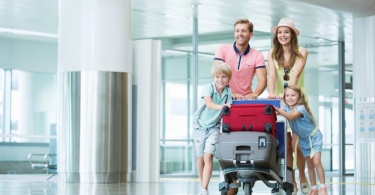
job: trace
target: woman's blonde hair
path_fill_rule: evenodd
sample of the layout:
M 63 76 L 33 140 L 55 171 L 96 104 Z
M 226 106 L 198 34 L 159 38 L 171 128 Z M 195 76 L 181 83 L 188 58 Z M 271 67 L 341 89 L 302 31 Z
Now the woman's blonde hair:
M 214 62 L 212 67 L 211 70 L 211 74 L 212 78 L 215 78 L 215 76 L 221 73 L 222 73 L 229 77 L 227 78 L 230 80 L 232 76 L 232 72 L 231 68 L 229 64 L 222 61 L 217 61 L 219 62 Z
M 306 100 L 306 97 L 302 90 L 298 86 L 290 85 L 289 86 L 285 88 L 284 93 L 284 99 L 283 97 L 284 102 L 286 102 L 285 97 L 286 97 L 286 93 L 285 95 L 287 89 L 290 89 L 294 91 L 299 95 L 299 99 L 297 103 L 299 105 L 304 105 L 305 108 L 310 115 L 314 124 L 316 125 L 316 123 L 313 115 L 310 109 Z

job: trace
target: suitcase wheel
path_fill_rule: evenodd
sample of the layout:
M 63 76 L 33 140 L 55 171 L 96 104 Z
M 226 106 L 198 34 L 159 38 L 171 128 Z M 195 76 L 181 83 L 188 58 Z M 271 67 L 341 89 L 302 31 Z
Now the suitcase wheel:
M 229 115 L 230 114 L 230 110 L 228 106 L 224 106 L 222 110 L 222 114 L 225 115 Z
M 227 133 L 229 133 L 230 132 L 229 125 L 230 124 L 222 124 L 222 132 Z
M 264 129 L 265 132 L 268 133 L 272 133 L 272 124 L 265 124 Z
M 272 112 L 273 110 L 271 105 L 267 105 L 265 108 L 265 114 L 269 115 L 273 113 Z

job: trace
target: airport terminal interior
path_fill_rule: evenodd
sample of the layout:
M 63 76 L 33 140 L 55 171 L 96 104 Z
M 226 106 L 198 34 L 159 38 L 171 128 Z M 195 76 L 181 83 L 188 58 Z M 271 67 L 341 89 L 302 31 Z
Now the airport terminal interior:
M 212 82 L 210 71 L 216 49 L 222 44 L 234 44 L 233 24 L 237 19 L 248 18 L 254 25 L 254 33 L 249 44 L 253 48 L 261 51 L 267 64 L 267 55 L 273 44 L 271 29 L 284 17 L 292 18 L 300 32 L 297 43 L 309 51 L 305 69 L 305 84 L 311 110 L 319 124 L 323 136 L 322 163 L 325 171 L 329 194 L 375 194 L 375 166 L 369 162 L 374 162 L 375 136 L 373 128 L 375 103 L 374 81 L 374 56 L 362 60 L 353 53 L 374 53 L 375 39 L 356 36 L 367 30 L 372 36 L 375 31 L 375 0 L 357 1 L 279 0 L 245 1 L 233 0 L 113 0 L 88 2 L 77 0 L 1 0 L 0 8 L 0 195 L 30 195 L 77 194 L 114 195 L 118 194 L 167 195 L 182 195 L 199 194 L 200 190 L 192 132 L 192 118 L 203 86 Z M 222 194 L 219 190 L 219 163 L 215 158 L 213 174 L 208 190 L 211 195 Z M 103 131 L 99 128 L 89 129 L 101 122 L 116 121 L 110 110 L 119 111 L 119 117 L 127 118 L 118 124 L 106 123 Z M 271 189 L 258 180 L 253 189 L 253 194 L 272 194 Z M 119 138 L 119 144 L 101 142 L 100 138 L 108 135 Z M 122 171 L 101 173 L 93 167 L 104 167 L 111 171 L 112 166 L 120 167 Z M 110 134 L 118 126 L 127 126 L 118 134 Z M 100 101 L 117 103 L 99 107 Z M 268 98 L 267 88 L 258 98 Z M 100 174 L 113 176 L 112 180 L 104 179 Z M 239 195 L 245 194 L 242 185 L 238 190 Z M 118 89 L 109 85 L 118 81 Z M 104 94 L 112 90 L 110 94 L 99 100 Z M 281 188 L 276 194 L 286 194 Z M 364 83 L 366 87 L 354 88 Z M 109 81 L 108 85 L 97 81 Z M 255 78 L 252 86 L 258 85 Z M 115 67 L 118 63 L 125 67 Z

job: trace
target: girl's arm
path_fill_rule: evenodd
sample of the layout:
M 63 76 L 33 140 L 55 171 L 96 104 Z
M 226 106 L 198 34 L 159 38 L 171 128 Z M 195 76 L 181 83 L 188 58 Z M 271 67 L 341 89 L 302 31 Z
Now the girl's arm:
M 272 56 L 272 51 L 269 51 L 268 54 L 268 82 L 267 80 L 268 94 L 269 94 L 268 97 L 270 99 L 274 99 L 276 98 L 275 91 L 276 73 L 275 67 Z
M 292 121 L 301 116 L 301 113 L 298 111 L 289 112 L 285 112 L 282 108 L 274 107 L 275 109 L 278 113 L 279 114 L 283 116 L 288 120 Z
M 301 52 L 300 52 L 304 59 L 298 58 L 298 60 L 296 64 L 296 68 L 295 66 L 294 72 L 289 83 L 289 85 L 296 85 L 298 81 L 299 77 L 303 70 L 305 66 L 308 54 L 308 53 L 307 49 L 303 48 L 302 47 Z
M 223 109 L 224 106 L 228 106 L 230 109 L 230 104 L 226 104 L 220 105 L 213 102 L 212 101 L 211 97 L 209 96 L 204 96 L 205 103 L 207 108 L 215 110 L 219 110 Z M 232 97 L 227 97 L 230 98 Z

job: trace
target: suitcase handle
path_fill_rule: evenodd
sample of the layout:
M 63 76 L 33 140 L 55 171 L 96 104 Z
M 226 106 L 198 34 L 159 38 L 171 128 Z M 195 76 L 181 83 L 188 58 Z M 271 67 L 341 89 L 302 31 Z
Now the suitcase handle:
M 254 150 L 234 150 L 233 153 L 236 154 L 254 154 Z
M 238 116 L 256 116 L 256 111 L 255 110 L 247 109 L 241 109 L 240 111 L 239 109 Z
M 249 160 L 233 160 L 233 164 L 236 165 L 253 165 L 253 162 Z

